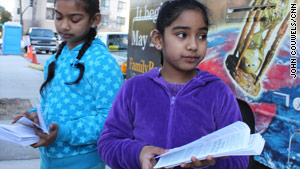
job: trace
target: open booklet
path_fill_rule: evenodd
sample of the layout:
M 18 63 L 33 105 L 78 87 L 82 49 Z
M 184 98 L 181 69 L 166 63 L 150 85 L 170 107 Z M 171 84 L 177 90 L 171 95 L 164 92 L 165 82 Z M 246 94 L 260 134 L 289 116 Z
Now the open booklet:
M 160 168 L 164 167 L 167 168 L 171 168 L 179 165 L 183 163 L 187 163 L 191 162 L 191 157 L 195 157 L 199 160 L 204 160 L 208 155 L 212 155 L 214 157 L 230 156 L 249 155 L 260 155 L 264 147 L 265 141 L 259 133 L 254 134 L 250 134 L 250 130 L 247 124 L 243 122 L 239 121 L 220 129 L 216 131 L 201 138 L 183 146 L 171 149 L 166 153 L 155 158 L 160 158 L 154 168 Z
M 34 125 L 45 133 L 49 134 L 42 115 L 41 113 L 41 109 L 40 105 L 37 105 L 37 112 L 40 125 L 37 124 L 25 117 L 20 118 L 16 123 L 16 125 L 8 125 L 0 124 L 0 140 L 3 140 L 18 144 L 22 146 L 27 146 L 35 143 L 39 141 L 40 137 L 36 135 L 34 131 L 33 126 Z

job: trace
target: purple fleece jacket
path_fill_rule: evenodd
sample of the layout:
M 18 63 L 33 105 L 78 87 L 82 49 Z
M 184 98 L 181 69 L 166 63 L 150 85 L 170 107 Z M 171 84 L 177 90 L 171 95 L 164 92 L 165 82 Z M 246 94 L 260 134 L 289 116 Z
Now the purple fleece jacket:
M 154 68 L 148 72 L 130 79 L 125 82 L 121 88 L 115 99 L 105 123 L 103 131 L 98 141 L 98 149 L 100 157 L 113 169 L 140 169 L 139 156 L 142 146 L 151 145 L 168 149 L 174 148 L 186 144 L 226 126 L 236 121 L 241 121 L 241 114 L 235 98 L 228 86 L 221 81 L 218 77 L 200 69 L 199 74 L 189 81 L 178 93 L 175 98 L 172 96 L 163 79 L 159 78 L 160 74 L 158 69 Z M 248 162 L 248 156 L 232 156 L 225 159 L 217 159 L 216 165 L 207 168 L 214 169 L 242 169 L 247 168 Z

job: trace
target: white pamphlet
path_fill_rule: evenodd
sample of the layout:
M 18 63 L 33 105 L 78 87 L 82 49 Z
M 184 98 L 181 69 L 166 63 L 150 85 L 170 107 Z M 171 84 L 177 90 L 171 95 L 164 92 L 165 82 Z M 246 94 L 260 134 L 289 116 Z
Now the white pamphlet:
M 35 143 L 39 141 L 40 137 L 35 134 L 33 127 L 33 125 L 40 129 L 41 130 L 45 133 L 49 134 L 47 127 L 46 128 L 45 122 L 43 118 L 41 109 L 40 105 L 37 105 L 37 112 L 39 120 L 40 125 L 35 123 L 27 118 L 25 117 L 20 118 L 16 123 L 16 125 L 8 125 L 0 124 L 0 140 L 3 140 L 18 144 L 22 146 L 27 146 Z
M 262 152 L 265 142 L 265 141 L 259 133 L 254 134 L 250 134 L 250 130 L 247 124 L 243 122 L 239 121 L 220 129 L 216 131 L 201 138 L 188 144 L 172 149 L 168 152 L 155 158 L 160 158 L 158 162 L 153 168 L 171 168 L 179 165 L 183 163 L 187 163 L 191 162 L 191 157 L 195 157 L 199 160 L 204 160 L 208 155 L 212 155 L 214 157 L 230 156 L 243 155 L 258 155 Z

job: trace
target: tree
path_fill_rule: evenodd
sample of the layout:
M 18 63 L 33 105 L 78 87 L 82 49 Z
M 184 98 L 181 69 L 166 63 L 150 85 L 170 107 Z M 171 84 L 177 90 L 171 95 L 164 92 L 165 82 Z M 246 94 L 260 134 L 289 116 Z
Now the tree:
M 0 6 L 0 23 L 3 24 L 6 22 L 11 21 L 12 17 L 11 13 L 5 10 L 6 9 L 2 6 Z M 0 27 L 0 32 L 2 32 L 2 27 Z

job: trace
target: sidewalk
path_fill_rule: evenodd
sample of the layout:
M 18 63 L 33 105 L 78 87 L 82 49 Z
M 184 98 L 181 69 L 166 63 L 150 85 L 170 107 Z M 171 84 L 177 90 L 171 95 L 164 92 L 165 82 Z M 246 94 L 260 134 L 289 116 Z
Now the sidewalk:
M 43 72 L 39 70 L 29 67 L 29 65 L 31 62 L 22 56 L 18 55 L 3 55 L 1 50 L 0 53 L 0 99 L 7 98 L 16 98 L 29 99 L 33 107 L 40 102 L 39 97 L 39 89 L 43 81 Z M 19 146 L 15 144 L 9 142 L 1 141 L 0 139 L 0 169 L 39 169 L 40 167 L 39 151 L 29 146 L 25 147 Z M 8 124 L 12 121 L 8 120 L 0 120 L 0 124 Z M 106 169 L 110 169 L 108 166 Z
M 0 161 L 0 168 L 3 169 L 40 169 L 39 164 L 40 166 L 40 159 L 31 159 L 29 160 L 14 160 Z
M 25 58 L 21 56 L 15 55 L 0 55 L 0 98 L 26 98 L 33 99 L 39 98 L 39 88 L 43 81 L 43 72 L 34 69 L 29 67 L 30 61 Z
M 33 69 L 29 67 L 30 61 L 23 57 L 19 55 L 3 55 L 1 52 L 0 57 L 0 98 L 16 98 L 29 99 L 33 106 L 39 103 L 39 88 L 43 80 L 43 72 L 38 70 Z M 39 169 L 40 164 L 39 153 L 38 149 L 35 149 L 29 146 L 27 147 L 23 147 L 9 142 L 1 141 L 0 139 L 0 168 L 7 169 L 18 169 L 22 168 L 35 169 Z M 8 124 L 12 121 L 8 120 L 0 120 L 0 124 Z

